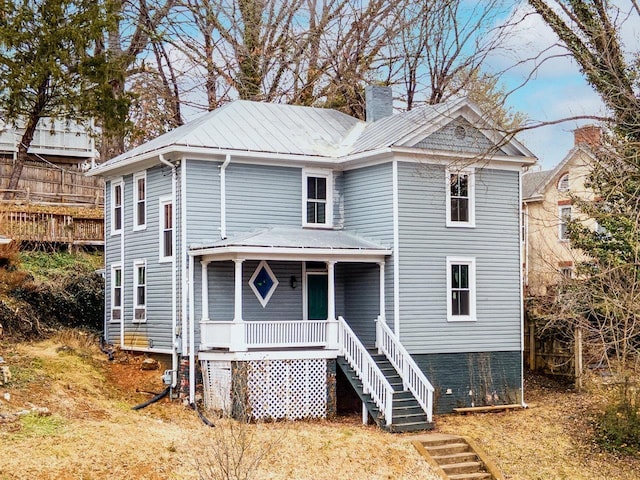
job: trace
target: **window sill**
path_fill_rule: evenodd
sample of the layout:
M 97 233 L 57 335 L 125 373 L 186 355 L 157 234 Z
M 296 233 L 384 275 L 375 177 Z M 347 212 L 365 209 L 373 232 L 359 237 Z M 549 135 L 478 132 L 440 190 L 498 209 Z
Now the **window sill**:
M 476 322 L 477 318 L 474 316 L 451 316 L 447 318 L 447 321 L 452 323 L 469 322 Z
M 476 228 L 476 227 L 475 223 L 465 222 L 447 222 L 446 225 L 447 228 Z
M 143 231 L 147 229 L 146 224 L 143 225 L 132 227 L 132 231 Z
M 159 263 L 172 263 L 173 261 L 173 257 L 159 257 L 158 262 Z
M 329 224 L 303 224 L 302 227 L 308 229 L 322 229 L 327 230 L 332 229 L 335 227 L 333 225 Z

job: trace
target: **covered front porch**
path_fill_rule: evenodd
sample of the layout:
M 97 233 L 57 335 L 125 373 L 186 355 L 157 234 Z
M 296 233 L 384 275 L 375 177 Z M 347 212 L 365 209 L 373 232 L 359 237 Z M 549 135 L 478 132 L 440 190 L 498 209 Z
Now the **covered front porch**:
M 365 344 L 373 346 L 375 339 L 375 318 L 385 318 L 386 259 L 391 254 L 390 250 L 344 232 L 295 229 L 271 229 L 259 233 L 209 246 L 191 248 L 192 269 L 191 310 L 197 326 L 198 350 L 201 354 L 237 356 L 244 352 L 267 350 L 313 351 L 324 350 L 323 356 L 335 358 L 338 348 L 338 316 L 345 317 Z

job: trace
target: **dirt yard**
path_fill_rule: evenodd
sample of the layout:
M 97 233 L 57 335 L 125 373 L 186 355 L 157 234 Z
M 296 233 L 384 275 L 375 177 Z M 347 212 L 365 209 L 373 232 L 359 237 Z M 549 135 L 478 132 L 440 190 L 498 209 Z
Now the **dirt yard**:
M 135 412 L 130 407 L 150 399 L 150 392 L 161 392 L 160 371 L 140 371 L 141 357 L 121 355 L 112 363 L 92 344 L 75 332 L 45 342 L 18 345 L 0 344 L 0 354 L 13 373 L 10 383 L 0 389 L 0 479 L 99 479 L 108 478 L 157 479 L 242 478 L 248 472 L 254 480 L 299 479 L 436 479 L 425 462 L 410 445 L 411 436 L 387 434 L 373 427 L 361 426 L 357 417 L 345 417 L 333 422 L 319 421 L 251 425 L 246 427 L 220 421 L 215 428 L 206 427 L 191 410 L 176 402 L 162 401 Z M 590 440 L 589 413 L 593 407 L 588 395 L 577 395 L 556 384 L 536 378 L 527 385 L 527 400 L 532 404 L 528 410 L 485 415 L 436 417 L 438 431 L 472 436 L 484 446 L 509 479 L 590 479 L 627 480 L 640 478 L 640 461 L 618 458 L 598 450 Z M 220 467 L 237 465 L 235 476 L 220 471 Z

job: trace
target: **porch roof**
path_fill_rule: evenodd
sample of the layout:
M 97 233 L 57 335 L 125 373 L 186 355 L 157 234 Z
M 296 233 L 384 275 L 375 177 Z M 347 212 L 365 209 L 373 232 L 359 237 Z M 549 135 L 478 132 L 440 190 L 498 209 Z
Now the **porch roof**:
M 190 250 L 190 256 L 202 256 L 212 260 L 219 260 L 239 258 L 248 259 L 318 260 L 328 260 L 381 261 L 392 253 L 391 249 L 348 232 L 334 230 L 312 229 L 297 227 L 272 227 L 266 229 L 242 234 L 206 245 L 191 245 Z

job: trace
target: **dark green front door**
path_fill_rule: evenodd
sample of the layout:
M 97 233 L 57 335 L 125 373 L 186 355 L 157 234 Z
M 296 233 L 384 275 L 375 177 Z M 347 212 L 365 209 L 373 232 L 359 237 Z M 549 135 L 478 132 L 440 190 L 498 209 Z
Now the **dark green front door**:
M 328 278 L 326 274 L 308 274 L 307 278 L 308 320 L 323 320 L 327 319 L 328 311 Z

